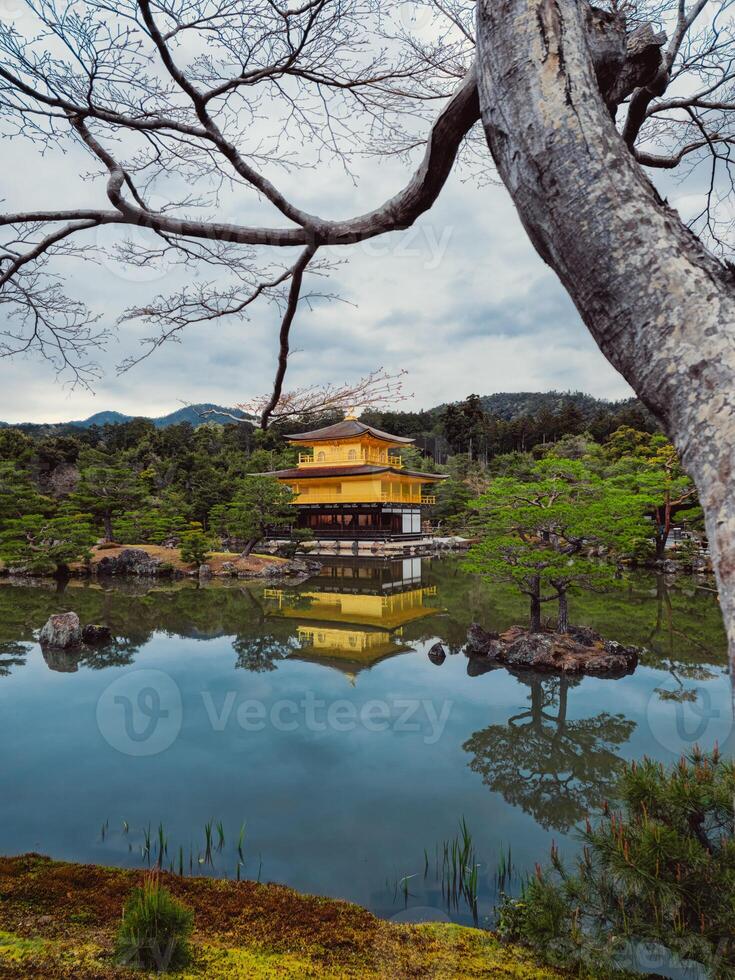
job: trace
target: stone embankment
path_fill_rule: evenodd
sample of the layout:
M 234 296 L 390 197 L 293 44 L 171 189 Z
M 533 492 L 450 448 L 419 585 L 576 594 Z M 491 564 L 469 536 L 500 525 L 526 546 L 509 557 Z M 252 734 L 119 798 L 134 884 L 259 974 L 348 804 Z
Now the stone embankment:
M 319 570 L 321 564 L 309 558 L 286 559 L 253 553 L 246 558 L 234 553 L 214 553 L 202 565 L 188 564 L 181 560 L 178 549 L 155 546 L 101 546 L 94 549 L 92 558 L 88 565 L 79 565 L 74 568 L 76 574 L 87 574 L 101 578 L 127 577 L 152 578 L 224 578 L 255 579 L 305 578 Z

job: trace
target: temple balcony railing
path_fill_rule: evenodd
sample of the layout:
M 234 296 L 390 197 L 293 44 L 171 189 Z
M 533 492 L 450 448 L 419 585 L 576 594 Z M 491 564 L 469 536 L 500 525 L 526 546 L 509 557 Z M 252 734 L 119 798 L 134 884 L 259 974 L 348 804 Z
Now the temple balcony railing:
M 396 490 L 390 490 L 374 491 L 361 489 L 337 491 L 325 489 L 298 492 L 295 503 L 300 505 L 328 503 L 397 503 L 418 505 L 435 503 L 436 497 L 422 494 L 418 490 L 409 492 Z
M 343 503 L 378 503 L 381 499 L 379 495 L 368 490 L 357 491 L 337 492 L 330 490 L 312 490 L 314 491 L 298 493 L 295 503 L 300 504 Z
M 403 468 L 403 461 L 400 456 L 378 451 L 362 450 L 349 450 L 338 453 L 324 453 L 324 459 L 319 459 L 319 453 L 299 453 L 299 460 L 298 464 L 300 467 L 323 466 L 361 465 L 365 464 L 380 465 L 388 465 L 398 469 Z

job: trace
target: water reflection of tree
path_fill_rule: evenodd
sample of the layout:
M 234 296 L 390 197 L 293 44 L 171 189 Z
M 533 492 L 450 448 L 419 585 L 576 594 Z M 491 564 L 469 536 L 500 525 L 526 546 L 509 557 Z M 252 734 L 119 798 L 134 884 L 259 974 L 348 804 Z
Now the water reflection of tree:
M 710 652 L 709 647 L 690 632 L 684 632 L 677 625 L 671 593 L 665 575 L 657 575 L 656 588 L 656 619 L 648 637 L 648 648 L 654 652 L 659 667 L 668 671 L 678 686 L 674 691 L 661 688 L 655 688 L 660 699 L 671 701 L 697 701 L 697 690 L 685 686 L 684 681 L 707 681 L 716 678 L 716 672 L 704 664 L 683 662 L 677 657 L 676 650 L 679 642 L 683 640 L 691 649 L 693 653 L 697 652 L 703 657 L 707 657 Z
M 21 643 L 11 641 L 0 644 L 0 677 L 8 676 L 11 672 L 12 668 L 25 665 L 27 654 L 31 648 Z
M 245 629 L 241 628 L 233 644 L 233 648 L 237 655 L 236 668 L 256 672 L 265 672 L 275 670 L 279 661 L 285 659 L 290 653 L 293 643 L 292 635 L 293 629 L 292 625 L 267 617 L 265 611 L 253 593 L 248 589 L 243 589 L 243 595 L 247 598 L 251 613 Z
M 603 712 L 592 718 L 567 720 L 568 690 L 580 682 L 562 678 L 547 678 L 524 674 L 518 678 L 531 689 L 528 709 L 508 719 L 507 725 L 493 725 L 473 734 L 462 747 L 473 756 L 469 766 L 481 775 L 485 784 L 512 805 L 519 806 L 544 827 L 566 832 L 588 812 L 612 796 L 622 762 L 614 751 L 630 738 L 636 723 L 624 717 Z

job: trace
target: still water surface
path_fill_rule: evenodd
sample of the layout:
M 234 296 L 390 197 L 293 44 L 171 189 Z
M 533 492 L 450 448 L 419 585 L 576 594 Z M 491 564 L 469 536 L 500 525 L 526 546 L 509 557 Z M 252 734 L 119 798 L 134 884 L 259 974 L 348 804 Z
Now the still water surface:
M 577 596 L 571 619 L 650 650 L 634 675 L 622 679 L 569 681 L 484 668 L 462 653 L 466 629 L 473 620 L 498 629 L 523 620 L 524 606 L 514 594 L 464 573 L 456 560 L 403 562 L 330 565 L 298 588 L 280 589 L 238 582 L 146 584 L 0 585 L 0 852 L 40 851 L 60 858 L 138 867 L 147 862 L 145 830 L 151 827 L 151 859 L 155 863 L 159 823 L 166 839 L 165 865 L 236 877 L 256 877 L 362 903 L 381 915 L 393 915 L 406 905 L 442 908 L 442 843 L 454 837 L 463 817 L 473 836 L 479 871 L 480 917 L 490 915 L 500 885 L 511 891 L 556 840 L 570 856 L 576 849 L 575 826 L 611 795 L 621 760 L 651 755 L 668 763 L 694 745 L 730 747 L 731 717 L 724 636 L 712 583 L 682 579 L 675 583 L 640 573 L 614 594 Z M 49 614 L 72 608 L 84 623 L 107 623 L 116 635 L 115 647 L 81 655 L 43 655 L 33 637 Z M 499 883 L 497 872 L 510 853 L 511 878 Z M 214 820 L 212 854 L 207 856 L 204 826 Z M 470 912 L 461 902 L 451 917 L 467 921 Z M 428 655 L 437 641 L 446 648 L 446 659 Z M 217 821 L 221 821 L 226 841 L 218 848 Z M 243 824 L 242 858 L 237 853 Z

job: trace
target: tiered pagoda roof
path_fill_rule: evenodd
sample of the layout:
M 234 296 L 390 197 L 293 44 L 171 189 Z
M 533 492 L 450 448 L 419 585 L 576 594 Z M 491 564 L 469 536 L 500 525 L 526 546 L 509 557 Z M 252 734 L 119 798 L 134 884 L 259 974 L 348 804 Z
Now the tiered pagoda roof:
M 288 441 L 307 444 L 325 441 L 333 441 L 357 438 L 367 435 L 381 441 L 395 445 L 411 445 L 415 440 L 411 438 L 393 435 L 368 425 L 353 417 L 348 417 L 337 423 L 323 428 L 302 433 L 287 435 Z
M 426 473 L 422 471 L 414 471 L 394 466 L 366 464 L 360 465 L 349 465 L 332 464 L 321 467 L 298 468 L 298 467 L 268 472 L 265 475 L 287 479 L 292 478 L 304 479 L 323 478 L 339 475 L 340 477 L 370 475 L 382 473 L 392 473 L 405 476 L 419 478 L 428 482 L 445 479 L 447 475 Z

